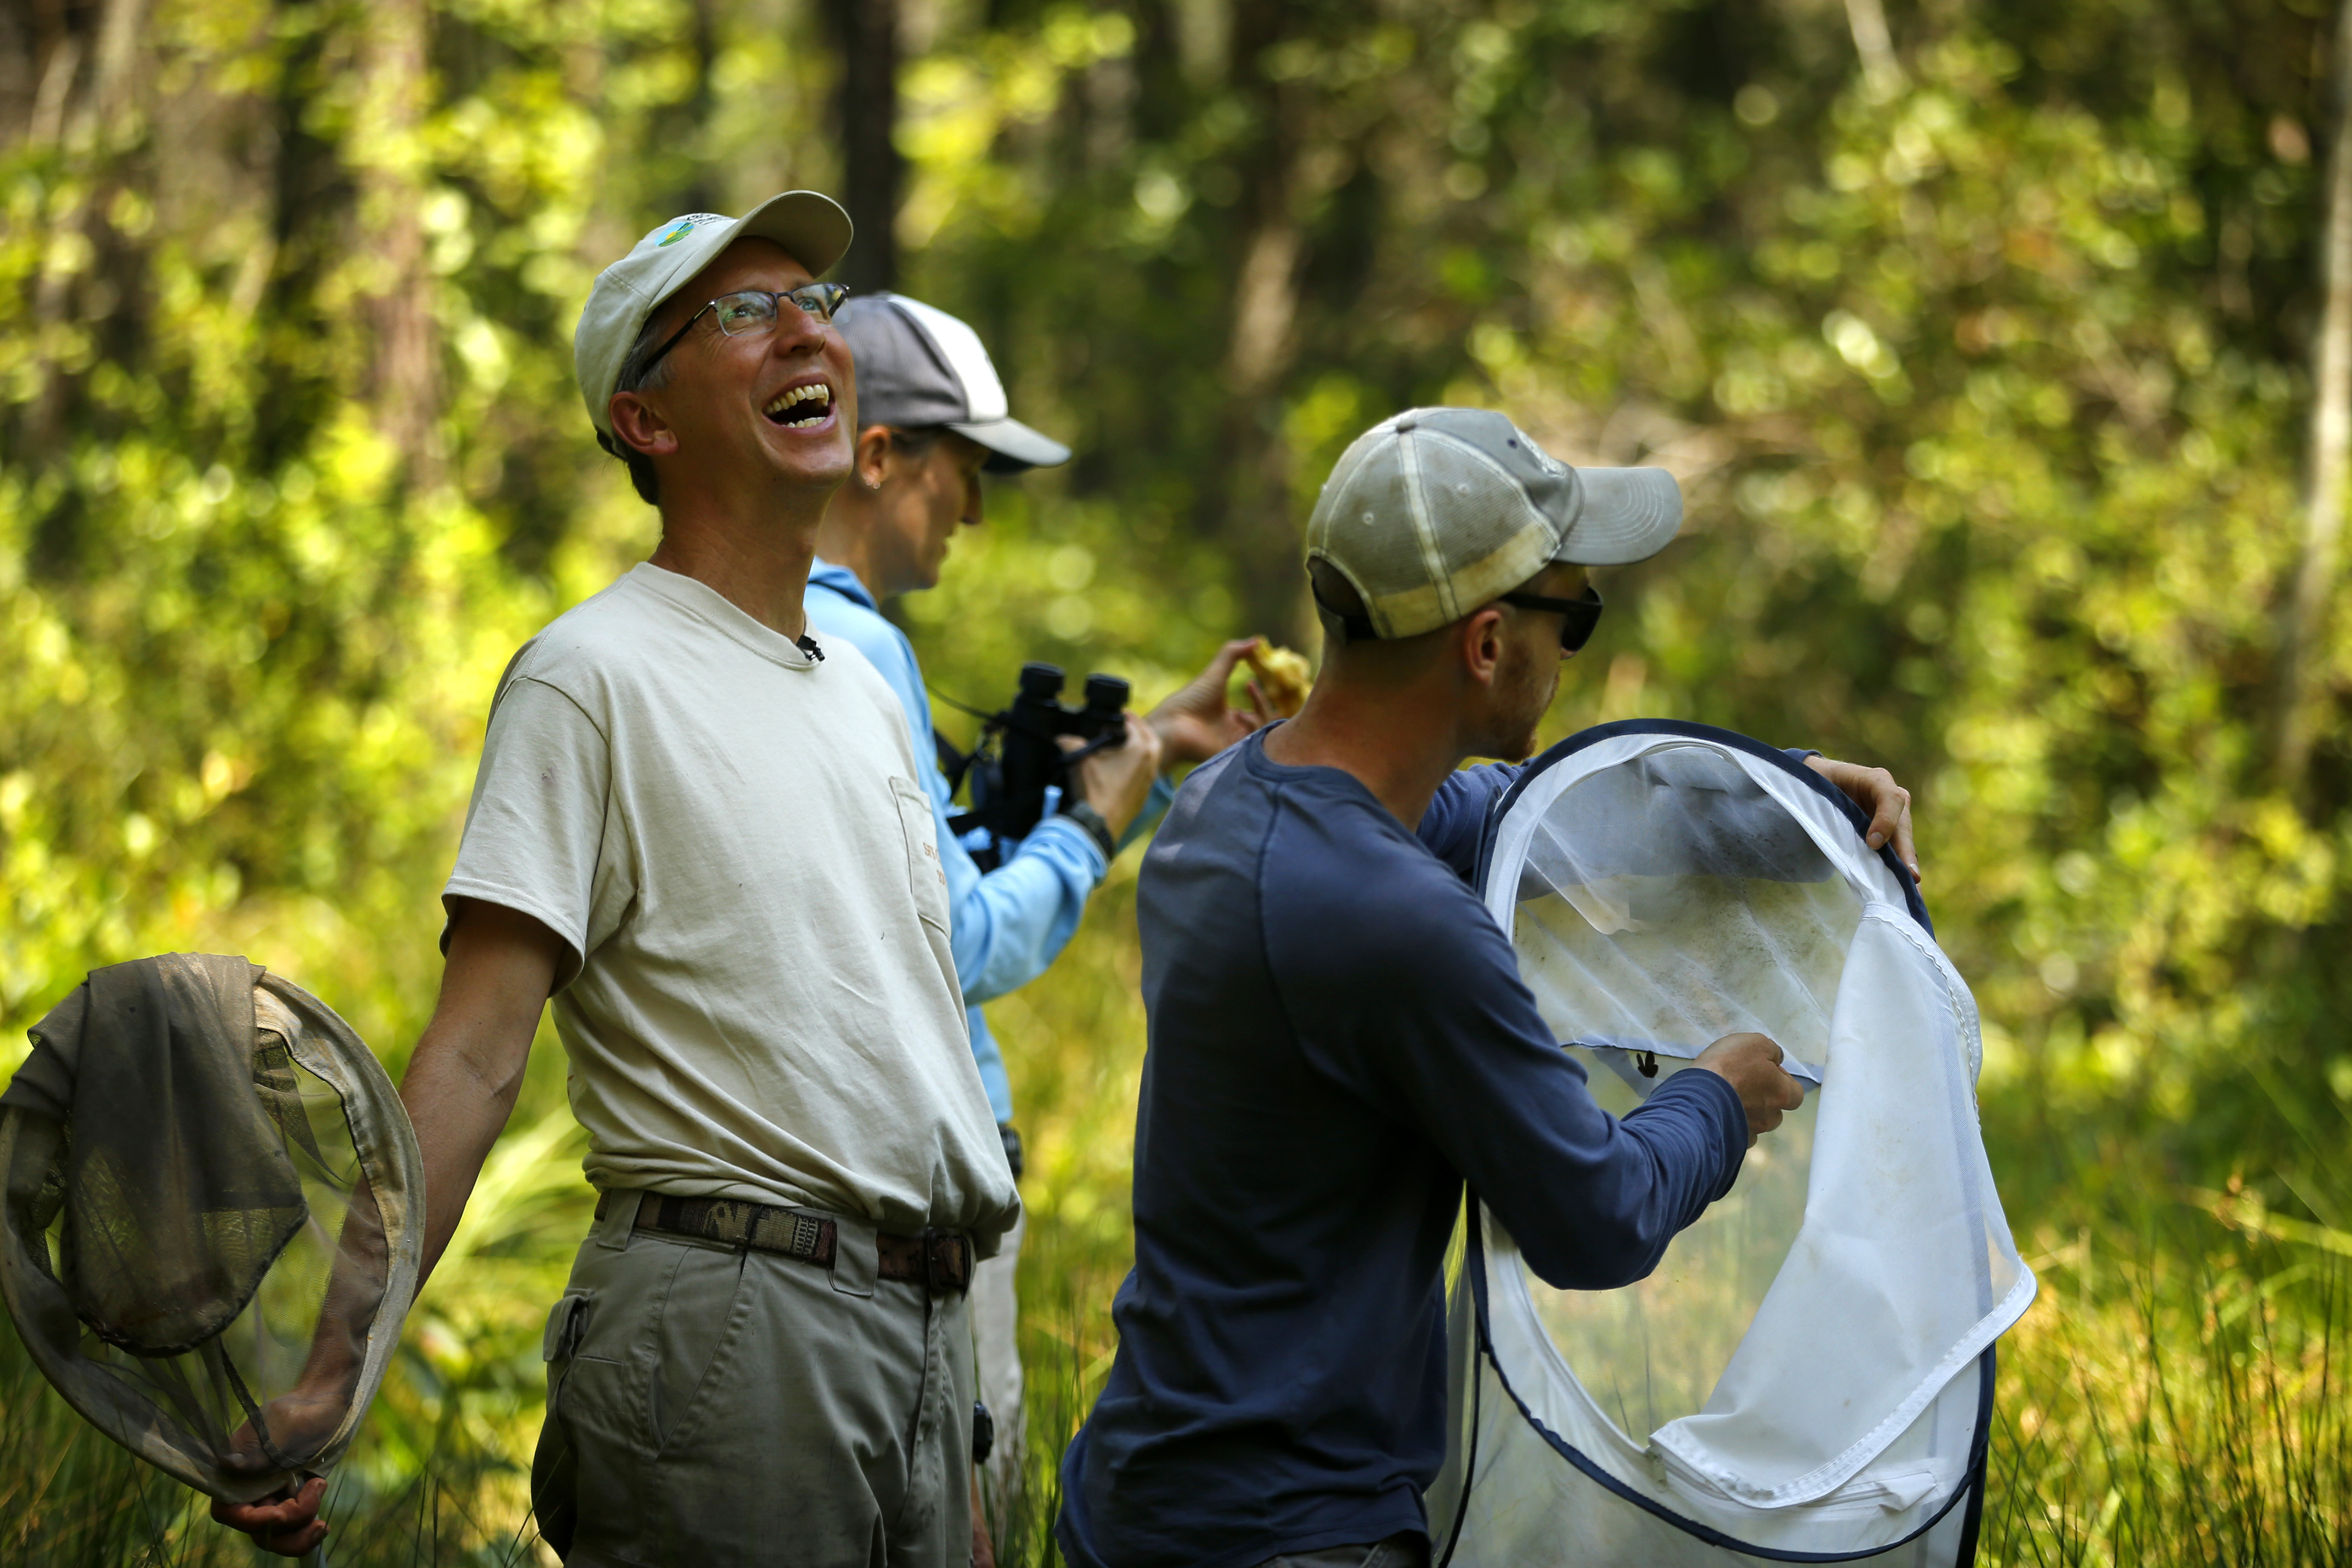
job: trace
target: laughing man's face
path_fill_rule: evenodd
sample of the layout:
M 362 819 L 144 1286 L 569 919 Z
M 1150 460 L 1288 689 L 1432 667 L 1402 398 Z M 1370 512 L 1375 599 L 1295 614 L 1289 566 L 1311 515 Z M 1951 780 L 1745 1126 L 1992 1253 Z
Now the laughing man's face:
M 781 300 L 774 327 L 730 336 L 719 330 L 714 313 L 705 313 L 667 357 L 662 383 L 637 394 L 675 436 L 675 452 L 721 489 L 764 489 L 774 481 L 832 488 L 852 471 L 856 377 L 850 352 L 837 330 Z M 671 331 L 711 300 L 740 289 L 783 292 L 814 280 L 800 262 L 770 239 L 740 238 L 671 297 L 656 314 L 662 334 Z

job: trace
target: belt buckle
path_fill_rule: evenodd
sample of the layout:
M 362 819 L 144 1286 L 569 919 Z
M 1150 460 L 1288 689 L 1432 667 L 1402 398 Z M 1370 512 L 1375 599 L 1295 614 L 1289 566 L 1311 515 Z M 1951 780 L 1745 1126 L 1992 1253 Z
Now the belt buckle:
M 948 1278 L 950 1261 L 956 1256 L 951 1247 L 964 1239 L 957 1231 L 927 1226 L 920 1233 L 923 1280 L 927 1294 L 937 1296 L 961 1291 L 969 1285 L 970 1269 L 968 1258 L 961 1271 L 965 1277 L 960 1283 Z

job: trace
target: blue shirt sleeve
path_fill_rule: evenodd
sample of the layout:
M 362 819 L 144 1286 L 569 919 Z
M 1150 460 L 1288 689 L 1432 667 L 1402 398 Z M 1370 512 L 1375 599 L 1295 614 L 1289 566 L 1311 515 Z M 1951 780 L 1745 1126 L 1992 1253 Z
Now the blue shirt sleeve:
M 1601 1110 L 1588 1091 L 1582 1069 L 1558 1047 L 1518 974 L 1509 943 L 1466 886 L 1440 863 L 1402 852 L 1374 878 L 1318 873 L 1315 867 L 1363 868 L 1360 831 L 1290 810 L 1276 820 L 1265 854 L 1265 937 L 1285 1011 L 1312 1067 L 1400 1121 L 1418 1125 L 1505 1224 L 1540 1278 L 1560 1289 L 1609 1289 L 1643 1278 L 1654 1268 L 1669 1240 L 1731 1186 L 1746 1151 L 1746 1114 L 1729 1083 L 1711 1071 L 1679 1072 L 1622 1121 Z M 1493 769 L 1460 787 L 1465 804 L 1494 790 Z M 1458 848 L 1459 825 L 1443 841 Z
M 969 1011 L 974 1052 L 992 1108 L 1001 1121 L 1012 1115 L 1009 1085 L 1000 1053 L 976 1005 L 1003 994 L 1042 973 L 1074 934 L 1087 900 L 1108 868 L 1098 847 L 1083 827 L 1055 818 L 1040 824 L 995 872 L 984 875 L 948 827 L 950 786 L 937 762 L 929 702 L 915 652 L 904 635 L 862 599 L 862 590 L 847 574 L 821 563 L 803 605 L 817 635 L 847 642 L 868 659 L 892 690 L 908 727 L 919 783 L 933 802 L 935 834 L 949 887 L 950 949 Z
M 1466 882 L 1474 877 L 1484 828 L 1494 805 L 1524 773 L 1526 765 L 1496 763 L 1455 771 L 1442 784 L 1416 830 L 1422 843 Z
M 1003 995 L 1042 974 L 1074 934 L 1087 899 L 1108 869 L 1098 845 L 1079 825 L 1059 816 L 1045 818 L 997 869 L 984 874 L 947 828 L 945 804 L 935 792 L 935 818 L 949 880 L 951 952 L 967 1001 L 980 1003 Z
M 1086 900 L 1108 869 L 1094 836 L 1067 818 L 1055 815 L 1045 817 L 994 871 L 982 873 L 961 842 L 946 856 L 951 911 L 951 949 L 965 997 L 975 1004 L 1003 996 L 1042 973 L 1074 934 Z M 1137 840 L 1165 813 L 1174 787 L 1160 774 L 1139 814 L 1114 847 L 1114 852 Z M 940 789 L 934 793 L 936 825 L 942 847 L 950 843 L 944 778 L 932 769 Z
M 971 1049 L 993 1116 L 1000 1125 L 1011 1124 L 1014 1114 L 1009 1081 L 1002 1053 L 981 1006 L 969 1005 L 966 1012 Z

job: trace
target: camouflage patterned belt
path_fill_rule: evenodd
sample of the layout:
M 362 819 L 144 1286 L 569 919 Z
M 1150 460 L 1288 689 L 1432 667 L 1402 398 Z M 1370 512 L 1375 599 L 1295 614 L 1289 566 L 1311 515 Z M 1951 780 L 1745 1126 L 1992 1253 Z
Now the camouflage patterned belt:
M 595 1214 L 600 1220 L 614 1197 L 639 1201 L 634 1228 L 680 1235 L 789 1257 L 829 1270 L 835 1267 L 838 1237 L 836 1222 L 829 1215 L 738 1200 L 679 1197 L 654 1193 L 606 1193 L 600 1195 Z M 967 1292 L 974 1262 L 970 1237 L 961 1232 L 930 1226 L 916 1236 L 877 1232 L 877 1279 L 923 1284 L 932 1295 Z

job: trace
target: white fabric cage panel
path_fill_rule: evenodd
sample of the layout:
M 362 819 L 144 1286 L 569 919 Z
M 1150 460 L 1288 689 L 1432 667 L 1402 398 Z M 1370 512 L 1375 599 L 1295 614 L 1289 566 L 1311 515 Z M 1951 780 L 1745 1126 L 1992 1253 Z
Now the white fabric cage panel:
M 1437 1560 L 1465 1568 L 1853 1561 L 1952 1568 L 1973 1560 L 1992 1396 L 1994 1340 L 2022 1314 L 2035 1289 L 2003 1219 L 1979 1134 L 1973 1092 L 1981 1047 L 1973 998 L 1937 945 L 1908 877 L 1863 841 L 1860 813 L 1789 756 L 1731 732 L 1660 721 L 1589 730 L 1545 753 L 1498 805 L 1486 833 L 1479 886 L 1557 1037 L 1585 1064 L 1597 1100 L 1621 1116 L 1720 1036 L 1755 1030 L 1776 1039 L 1807 1089 L 1805 1104 L 1750 1151 L 1733 1191 L 1673 1242 L 1651 1278 L 1613 1292 L 1556 1290 L 1530 1273 L 1508 1235 L 1475 1200 L 1451 1302 L 1452 1428 L 1446 1467 L 1426 1500 Z

